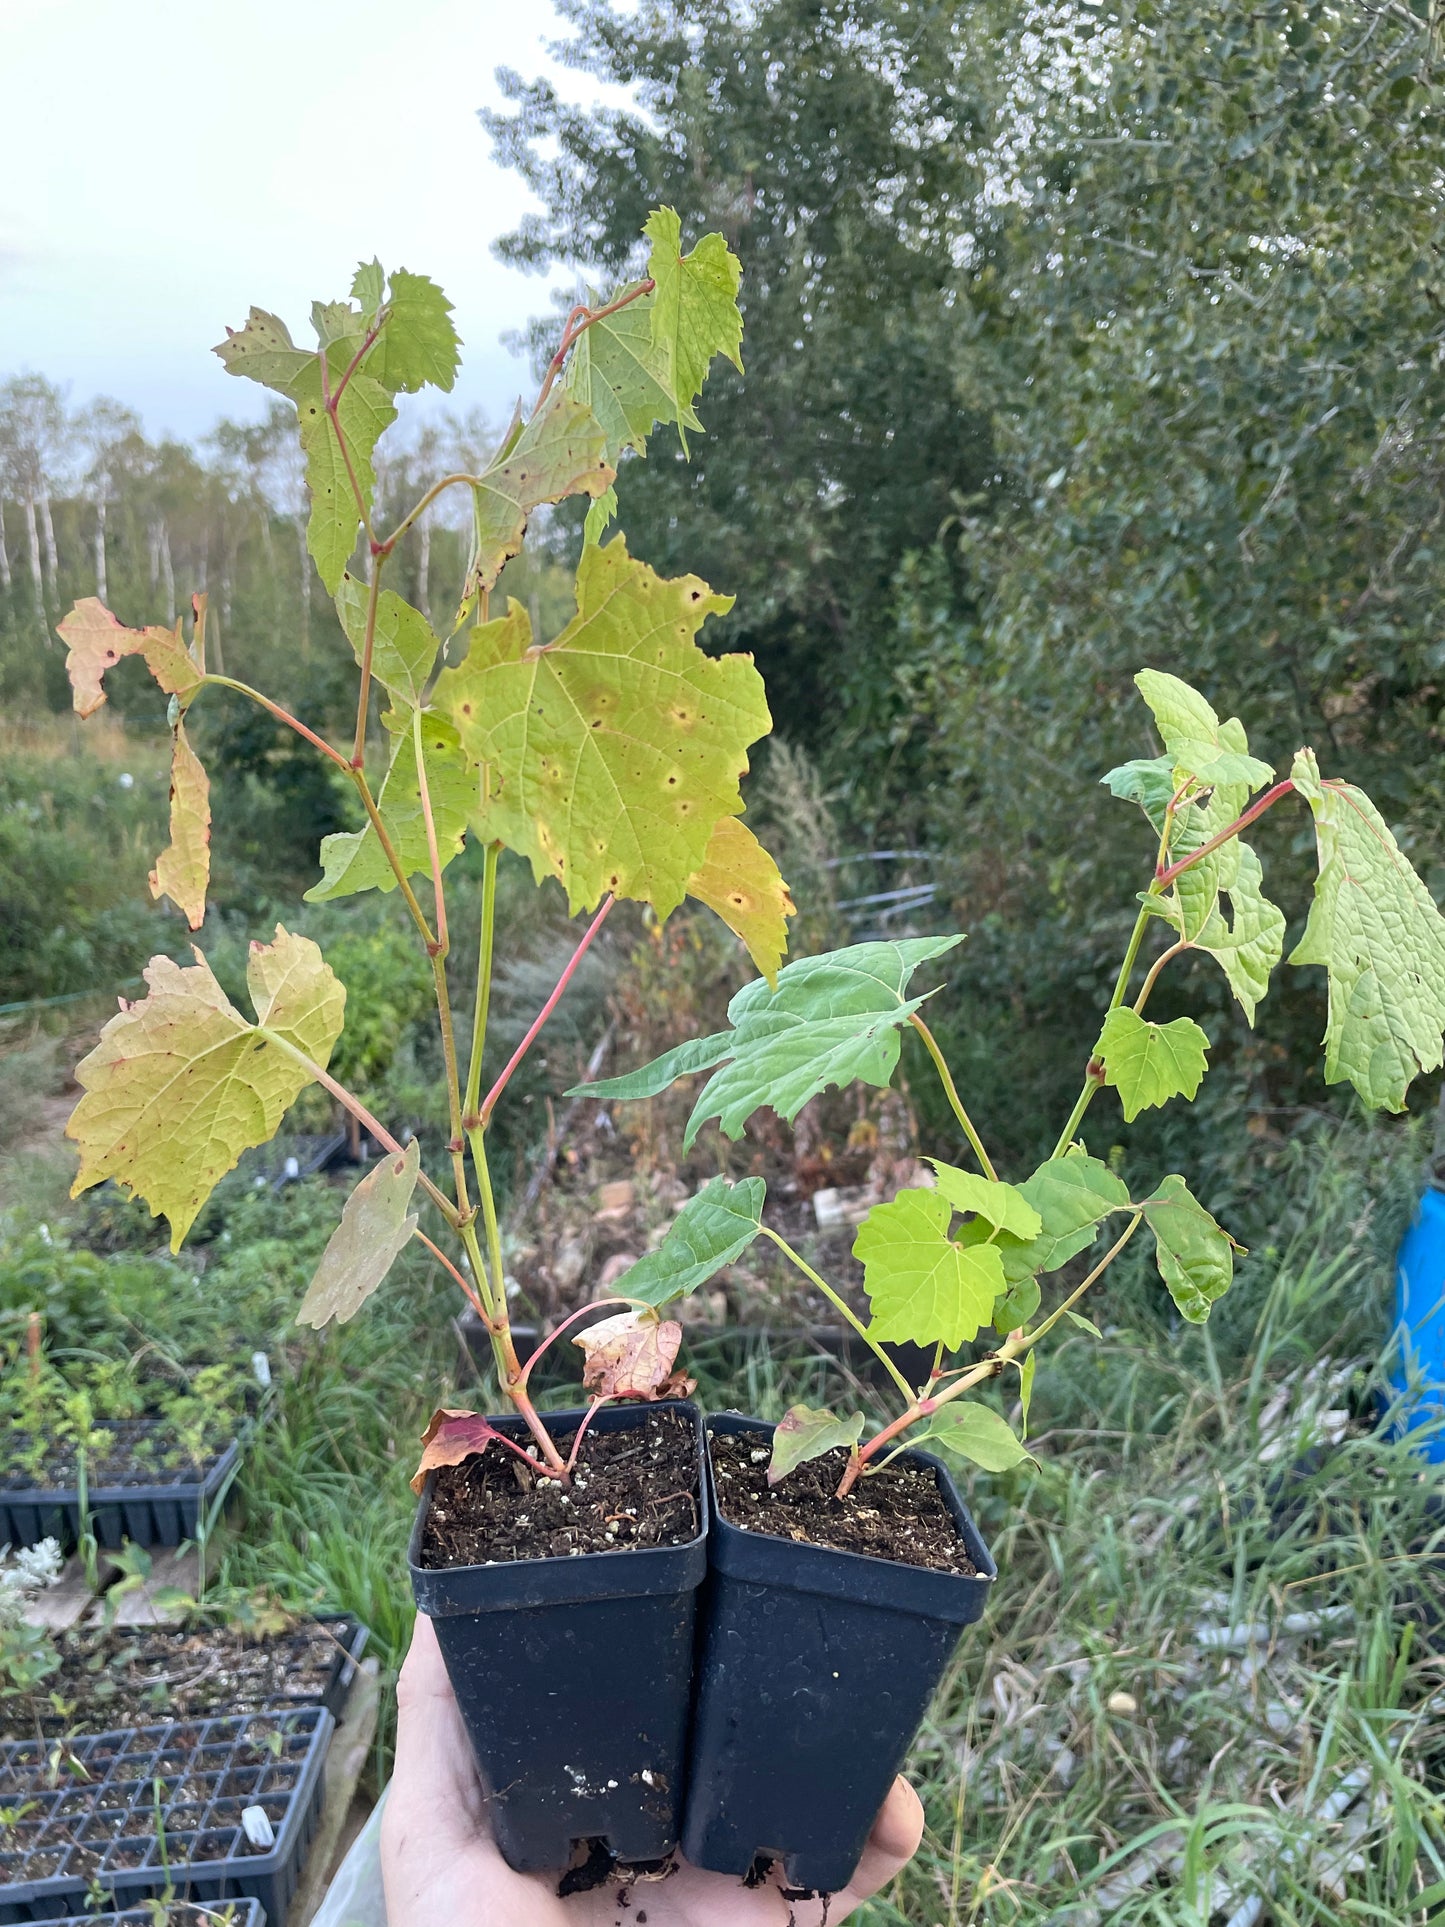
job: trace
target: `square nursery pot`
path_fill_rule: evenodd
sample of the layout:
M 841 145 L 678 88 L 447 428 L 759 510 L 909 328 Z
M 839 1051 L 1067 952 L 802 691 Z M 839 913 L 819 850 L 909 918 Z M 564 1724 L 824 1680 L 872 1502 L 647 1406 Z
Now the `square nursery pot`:
M 246 1900 L 255 1900 L 272 1927 L 283 1927 L 324 1802 L 323 1769 L 334 1726 L 329 1713 L 315 1707 L 282 1713 L 178 1722 L 76 1738 L 69 1743 L 70 1773 L 51 1771 L 52 1741 L 30 1740 L 0 1745 L 0 1806 L 27 1810 L 0 1835 L 0 1923 L 65 1920 L 91 1904 L 125 1910 L 172 1887 L 178 1900 L 235 1905 L 241 1922 Z M 243 1828 L 242 1813 L 259 1806 L 272 1830 L 272 1845 L 254 1845 Z M 160 1782 L 160 1828 L 156 1822 L 156 1781 Z
M 788 1886 L 827 1894 L 840 1890 L 853 1874 L 879 1808 L 903 1761 L 964 1627 L 980 1617 L 997 1570 L 944 1465 L 929 1454 L 911 1451 L 904 1462 L 933 1469 L 977 1574 L 970 1578 L 764 1535 L 729 1524 L 719 1508 L 709 1455 L 708 1480 L 712 1516 L 682 1848 L 689 1860 L 710 1871 L 745 1876 L 758 1858 L 782 1862 Z M 709 1433 L 751 1433 L 770 1441 L 773 1426 L 730 1412 L 708 1418 Z
M 600 1842 L 621 1862 L 659 1861 L 675 1848 L 681 1816 L 697 1593 L 707 1569 L 708 1505 L 701 1414 L 690 1401 L 606 1407 L 591 1424 L 591 1434 L 631 1430 L 656 1413 L 678 1413 L 696 1429 L 699 1530 L 686 1544 L 437 1569 L 421 1567 L 419 1558 L 436 1475 L 427 1476 L 408 1552 L 416 1605 L 432 1619 L 487 1795 L 497 1844 L 511 1867 L 528 1873 L 567 1867 L 577 1842 Z M 565 1432 L 585 1415 L 574 1411 L 545 1414 L 549 1426 Z M 509 1415 L 490 1421 L 521 1441 L 529 1437 L 523 1422 Z
M 168 1473 L 137 1467 L 134 1476 L 88 1484 L 84 1506 L 99 1547 L 117 1551 L 127 1539 L 138 1546 L 170 1548 L 196 1537 L 201 1519 L 210 1512 L 232 1481 L 239 1462 L 240 1444 L 234 1440 L 218 1452 L 203 1471 L 188 1467 Z M 0 1543 L 25 1548 L 53 1536 L 67 1552 L 76 1546 L 82 1527 L 81 1495 L 77 1485 L 48 1489 L 36 1488 L 22 1472 L 0 1470 Z M 160 1429 L 158 1421 L 114 1421 L 105 1428 L 127 1439 L 153 1435 Z

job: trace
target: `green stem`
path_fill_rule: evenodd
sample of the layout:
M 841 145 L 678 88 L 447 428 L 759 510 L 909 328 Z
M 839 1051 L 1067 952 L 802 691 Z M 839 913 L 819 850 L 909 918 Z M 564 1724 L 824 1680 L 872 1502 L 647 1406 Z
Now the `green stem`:
M 1065 1316 L 1098 1279 L 1120 1253 L 1134 1235 L 1143 1219 L 1142 1208 L 1136 1208 L 1134 1214 L 1122 1235 L 1070 1296 L 1063 1301 L 1040 1327 L 1024 1335 L 1022 1349 L 1031 1349 Z
M 884 1367 L 906 1400 L 912 1405 L 916 1394 L 891 1358 L 871 1336 L 865 1326 L 840 1295 L 775 1231 L 765 1224 L 759 1228 L 810 1281 L 844 1318 Z
M 493 969 L 497 873 L 502 846 L 499 841 L 486 845 L 482 886 L 478 967 L 471 1044 L 463 1108 L 463 1127 L 469 1131 L 480 1123 L 478 1112 Z
M 1150 967 L 1133 1007 L 1136 1014 L 1141 1013 L 1164 967 L 1175 957 L 1193 947 L 1187 939 L 1182 938 L 1161 953 Z
M 949 1067 L 938 1044 L 931 1031 L 917 1012 L 911 1015 L 910 1021 L 924 1043 L 935 1065 L 954 1113 L 986 1176 L 992 1181 L 997 1181 L 997 1174 L 977 1132 L 962 1103 Z
M 372 674 L 372 664 L 382 568 L 386 557 L 373 555 L 361 661 L 361 676 L 351 764 L 356 769 L 363 768 Z M 418 748 L 418 764 L 420 768 L 420 752 Z

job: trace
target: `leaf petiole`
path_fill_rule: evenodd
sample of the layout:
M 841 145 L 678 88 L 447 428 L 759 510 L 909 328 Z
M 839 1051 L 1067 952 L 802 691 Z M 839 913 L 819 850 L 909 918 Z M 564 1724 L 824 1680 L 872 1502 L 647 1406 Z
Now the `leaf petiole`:
M 915 1392 L 891 1358 L 872 1337 L 867 1328 L 841 1296 L 771 1227 L 761 1223 L 760 1229 L 813 1284 L 843 1317 L 874 1354 L 905 1398 L 912 1404 L 915 1399 Z

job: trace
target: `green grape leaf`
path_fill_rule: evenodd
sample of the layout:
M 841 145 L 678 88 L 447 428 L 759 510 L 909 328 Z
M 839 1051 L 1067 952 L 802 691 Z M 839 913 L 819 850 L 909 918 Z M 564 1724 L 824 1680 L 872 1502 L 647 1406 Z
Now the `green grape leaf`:
M 170 842 L 148 877 L 153 898 L 168 897 L 185 914 L 189 928 L 195 931 L 204 920 L 210 869 L 210 810 L 208 777 L 187 736 L 181 715 L 174 722 L 169 806 Z
M 612 1288 L 614 1295 L 656 1307 L 692 1292 L 740 1257 L 759 1233 L 765 1192 L 764 1179 L 753 1177 L 733 1183 L 720 1176 L 713 1178 L 684 1205 L 658 1247 L 621 1275 Z
M 725 1135 L 737 1139 L 751 1114 L 765 1104 L 790 1123 L 808 1100 L 826 1089 L 859 1081 L 886 1089 L 900 1056 L 899 1029 L 933 992 L 909 998 L 904 991 L 916 967 L 955 948 L 961 936 L 863 944 L 790 963 L 779 973 L 776 989 L 759 980 L 742 988 L 728 1006 L 727 1061 L 698 1097 L 684 1134 L 688 1148 L 705 1122 L 716 1117 Z
M 1095 1338 L 1102 1340 L 1103 1334 L 1097 1325 L 1087 1317 L 1073 1309 L 1065 1311 L 1065 1316 L 1069 1321 Z
M 328 1242 L 295 1320 L 318 1330 L 334 1319 L 339 1325 L 348 1322 L 381 1284 L 417 1228 L 418 1217 L 408 1213 L 420 1170 L 420 1142 L 415 1137 L 402 1153 L 388 1155 L 355 1186 L 344 1207 L 342 1217 Z
M 715 824 L 703 865 L 688 881 L 688 894 L 710 907 L 740 937 L 759 972 L 774 987 L 787 945 L 787 918 L 797 913 L 795 904 L 773 858 L 738 817 L 726 816 Z
M 441 646 L 425 616 L 392 591 L 384 591 L 379 595 L 373 636 L 372 675 L 401 705 L 418 705 Z M 359 666 L 363 662 L 369 587 L 348 572 L 343 574 L 335 600 L 337 611 Z
M 940 1341 L 952 1352 L 989 1322 L 995 1300 L 1005 1287 L 1000 1253 L 991 1245 L 966 1246 L 948 1238 L 952 1206 L 938 1191 L 906 1188 L 889 1203 L 875 1206 L 859 1228 L 852 1250 L 864 1267 L 864 1283 L 872 1309 L 870 1335 L 874 1340 L 931 1344 Z
M 371 455 L 382 433 L 397 417 L 389 392 L 373 375 L 359 367 L 340 390 L 341 380 L 359 342 L 352 333 L 334 335 L 318 352 L 298 350 L 280 319 L 254 307 L 242 331 L 227 330 L 227 340 L 215 348 L 228 373 L 250 378 L 288 397 L 297 407 L 301 443 L 307 459 L 307 482 L 311 498 L 307 544 L 328 591 L 335 595 L 356 544 L 363 505 L 368 513 L 376 484 Z M 356 311 L 317 304 L 312 314 L 323 336 L 338 322 L 340 312 L 354 316 Z M 333 428 L 324 395 L 339 390 L 337 428 Z M 322 375 L 322 353 L 326 359 L 326 387 Z
M 1127 1186 L 1100 1161 L 1073 1150 L 1040 1166 L 1018 1189 L 1040 1215 L 1044 1227 L 1037 1237 L 1024 1243 L 1002 1231 L 996 1241 L 1011 1289 L 1040 1272 L 1052 1272 L 1093 1243 L 1103 1217 L 1130 1204 Z
M 1126 1121 L 1132 1122 L 1143 1109 L 1160 1106 L 1179 1094 L 1192 1100 L 1207 1069 L 1208 1036 L 1194 1020 L 1183 1016 L 1163 1025 L 1150 1022 L 1125 1005 L 1108 1012 L 1093 1054 L 1104 1065 L 1106 1085 L 1118 1090 Z
M 1182 1316 L 1191 1323 L 1202 1324 L 1207 1320 L 1212 1303 L 1225 1294 L 1232 1281 L 1234 1252 L 1243 1250 L 1191 1194 L 1183 1178 L 1173 1173 L 1162 1180 L 1153 1195 L 1142 1204 L 1142 1214 L 1155 1235 L 1157 1266 Z
M 444 869 L 463 847 L 465 830 L 480 798 L 479 774 L 464 755 L 454 725 L 430 709 L 422 714 L 423 760 L 441 864 Z M 411 721 L 412 712 L 388 712 L 384 720 L 397 730 L 392 761 L 377 798 L 377 810 L 406 874 L 430 874 L 430 858 Z M 305 893 L 307 901 L 326 901 L 375 888 L 387 893 L 397 887 L 396 875 L 369 820 L 362 830 L 328 835 L 321 843 L 322 878 Z
M 715 355 L 722 352 L 741 373 L 742 318 L 737 303 L 741 266 L 720 234 L 705 235 L 689 255 L 681 254 L 681 223 L 675 210 L 663 206 L 653 211 L 642 230 L 652 243 L 647 272 L 655 285 L 651 300 L 651 365 L 675 408 L 680 437 L 686 450 L 686 428 L 698 426 L 691 407 Z
M 975 1401 L 955 1400 L 933 1414 L 926 1427 L 913 1429 L 908 1436 L 910 1445 L 966 1460 L 989 1472 L 1003 1472 L 1031 1457 L 1016 1437 L 1006 1420 L 993 1409 Z
M 775 1427 L 772 1452 L 767 1475 L 768 1485 L 775 1486 L 801 1464 L 839 1447 L 855 1448 L 860 1438 L 865 1422 L 863 1414 L 839 1416 L 829 1411 L 798 1404 L 789 1409 Z
M 664 384 L 668 373 L 653 345 L 653 295 L 644 293 L 616 312 L 595 321 L 579 334 L 570 355 L 566 377 L 567 390 L 594 415 L 604 433 L 608 458 L 615 466 L 625 448 L 642 454 L 654 424 L 683 420 L 687 426 L 700 430 L 688 397 L 682 408 Z
M 730 1030 L 688 1040 L 646 1065 L 616 1077 L 573 1087 L 564 1094 L 570 1098 L 586 1095 L 607 1100 L 639 1100 L 654 1097 L 666 1090 L 680 1077 L 711 1069 L 732 1053 L 735 1038 Z
M 1037 1352 L 1031 1349 L 1025 1356 L 1020 1366 L 1021 1433 L 1025 1440 L 1028 1435 L 1030 1410 L 1033 1384 L 1037 1363 Z
M 760 676 L 746 656 L 708 657 L 693 640 L 706 616 L 732 607 L 693 576 L 666 580 L 629 555 L 621 536 L 582 555 L 577 578 L 578 613 L 552 644 L 534 645 L 528 613 L 514 601 L 507 615 L 475 628 L 466 661 L 440 675 L 433 700 L 456 722 L 467 755 L 483 766 L 483 800 L 477 831 L 529 857 L 538 880 L 551 874 L 564 883 L 572 913 L 595 907 L 605 893 L 650 902 L 662 917 L 677 907 L 705 860 L 718 818 L 741 813 L 747 747 L 772 727 Z
M 313 942 L 278 927 L 272 945 L 252 944 L 246 977 L 259 1022 L 253 1026 L 230 1004 L 200 952 L 190 968 L 158 956 L 146 966 L 147 998 L 121 1007 L 74 1073 L 84 1092 L 65 1127 L 82 1154 L 72 1196 L 110 1177 L 169 1219 L 176 1251 L 211 1191 L 244 1151 L 269 1140 L 311 1074 L 260 1030 L 266 1028 L 324 1068 L 342 1027 L 345 992 Z
M 1030 1273 L 1011 1282 L 1006 1292 L 995 1301 L 990 1320 L 994 1330 L 1003 1336 L 1028 1324 L 1038 1310 L 1041 1300 L 1041 1291 L 1036 1277 Z
M 1250 792 L 1273 780 L 1272 768 L 1249 754 L 1242 726 L 1236 717 L 1223 724 L 1207 700 L 1178 677 L 1147 668 L 1137 674 L 1134 681 L 1152 712 L 1175 769 L 1190 774 L 1207 784 L 1242 785 Z
M 1017 1187 L 961 1170 L 936 1158 L 929 1157 L 924 1160 L 933 1167 L 939 1191 L 959 1212 L 976 1214 L 990 1225 L 1006 1230 L 1019 1239 L 1028 1240 L 1038 1236 L 1043 1228 L 1041 1216 Z
M 1142 809 L 1157 834 L 1162 834 L 1166 809 L 1177 789 L 1172 758 L 1166 756 L 1153 759 L 1131 761 L 1108 771 L 1101 780 L 1117 798 L 1134 802 Z
M 583 547 L 596 547 L 618 513 L 618 500 L 615 485 L 608 487 L 601 495 L 592 500 L 584 518 Z
M 104 673 L 124 656 L 142 654 L 160 689 L 186 703 L 202 685 L 203 671 L 183 642 L 180 623 L 172 630 L 156 626 L 137 631 L 122 625 L 98 598 L 90 597 L 78 600 L 56 630 L 67 649 L 67 673 L 72 687 L 74 712 L 86 719 L 107 700 L 103 682 Z
M 1262 865 L 1253 849 L 1240 841 L 1234 877 L 1227 890 L 1231 914 L 1227 917 L 1218 902 L 1193 941 L 1217 960 L 1252 1027 L 1258 1004 L 1267 993 L 1271 974 L 1282 956 L 1286 919 L 1280 909 L 1262 894 Z
M 451 319 L 452 306 L 440 288 L 427 277 L 399 269 L 391 274 L 385 300 L 386 314 L 377 339 L 361 363 L 366 372 L 390 392 L 416 392 L 428 384 L 450 393 L 459 368 L 461 344 Z M 379 289 L 383 274 L 375 261 L 359 269 L 352 288 L 353 297 L 362 303 L 368 328 L 374 323 L 381 306 Z
M 541 504 L 556 503 L 573 494 L 601 497 L 615 480 L 615 468 L 607 459 L 605 437 L 593 414 L 565 389 L 558 386 L 516 436 L 503 443 L 504 450 L 472 485 L 473 539 L 457 627 L 480 595 L 493 587 L 506 561 L 520 551 L 530 515 Z
M 1305 933 L 1289 959 L 1295 965 L 1324 965 L 1328 976 L 1328 1012 L 1325 1038 L 1326 1082 L 1350 1081 L 1369 1108 L 1403 1111 L 1407 1089 L 1415 1074 L 1440 1067 L 1445 1023 L 1445 920 L 1375 807 L 1360 789 L 1348 784 L 1321 781 L 1312 751 L 1299 751 L 1291 775 L 1314 815 L 1319 871 Z

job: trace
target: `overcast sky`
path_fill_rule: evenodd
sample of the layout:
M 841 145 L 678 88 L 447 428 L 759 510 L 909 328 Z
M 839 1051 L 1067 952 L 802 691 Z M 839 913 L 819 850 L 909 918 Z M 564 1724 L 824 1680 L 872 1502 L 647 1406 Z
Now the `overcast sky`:
M 501 101 L 492 73 L 503 64 L 530 76 L 551 68 L 543 43 L 562 32 L 547 0 L 132 0 L 0 0 L 0 375 L 32 369 L 68 386 L 73 405 L 107 393 L 138 410 L 149 433 L 197 437 L 221 415 L 257 416 L 270 398 L 252 384 L 227 376 L 209 348 L 256 303 L 282 315 L 300 340 L 313 297 L 342 297 L 360 258 L 431 274 L 452 298 L 465 347 L 455 403 L 503 415 L 527 380 L 524 364 L 501 346 L 498 336 L 548 308 L 549 281 L 498 264 L 489 245 L 530 203 L 518 179 L 494 165 L 475 110 Z M 573 99 L 592 93 L 585 77 L 563 73 L 559 83 Z

